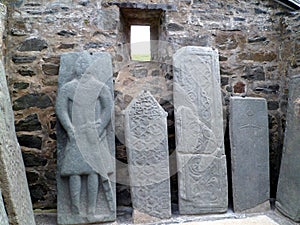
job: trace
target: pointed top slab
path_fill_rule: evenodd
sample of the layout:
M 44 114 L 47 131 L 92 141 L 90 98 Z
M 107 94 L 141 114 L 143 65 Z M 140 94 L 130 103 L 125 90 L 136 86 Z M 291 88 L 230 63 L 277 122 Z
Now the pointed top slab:
M 162 117 L 167 117 L 167 113 L 164 110 L 149 91 L 142 90 L 138 95 L 128 106 L 126 109 L 126 113 L 127 112 L 129 117 L 133 117 L 133 115 L 136 119 L 139 118 L 145 120 L 155 120 Z
M 147 215 L 147 217 L 154 217 L 163 219 L 171 216 L 170 186 L 169 175 L 168 143 L 167 134 L 167 114 L 151 94 L 147 91 L 142 91 L 129 105 L 125 111 L 125 136 L 128 159 L 132 201 L 134 210 Z

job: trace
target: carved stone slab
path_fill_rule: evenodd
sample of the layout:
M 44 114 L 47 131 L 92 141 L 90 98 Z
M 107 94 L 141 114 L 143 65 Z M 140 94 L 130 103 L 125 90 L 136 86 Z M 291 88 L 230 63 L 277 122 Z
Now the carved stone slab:
M 289 100 L 287 114 L 287 120 L 283 150 L 279 180 L 277 193 L 276 206 L 278 210 L 295 221 L 300 223 L 300 162 L 300 103 L 300 75 L 291 78 L 289 88 Z
M 233 205 L 234 211 L 243 211 L 257 207 L 263 203 L 269 201 L 270 184 L 269 173 L 269 142 L 268 119 L 267 104 L 265 99 L 261 98 L 252 98 L 232 97 L 230 104 L 230 132 L 231 152 Z
M 95 53 L 81 52 L 79 53 L 66 53 L 61 56 L 56 111 L 58 119 L 57 132 L 58 165 L 57 180 L 58 208 L 58 224 L 86 224 L 99 222 L 112 221 L 116 220 L 115 172 L 115 148 L 113 124 L 114 120 L 113 103 L 113 89 L 111 56 L 107 53 Z
M 11 224 L 16 225 L 33 225 L 35 224 L 29 190 L 26 177 L 25 168 L 22 157 L 21 150 L 16 137 L 14 122 L 14 118 L 8 90 L 4 67 L 3 66 L 2 61 L 0 61 L 0 187 L 5 200 L 8 217 Z
M 169 177 L 168 143 L 167 138 L 167 114 L 151 94 L 147 91 L 143 91 L 127 106 L 125 113 L 125 135 L 129 166 L 129 170 L 131 189 L 131 195 L 134 209 L 140 212 L 156 218 L 169 218 L 171 214 L 170 184 Z
M 228 190 L 226 164 L 223 139 L 223 123 L 219 68 L 218 53 L 210 48 L 196 47 L 189 46 L 179 49 L 173 57 L 174 77 L 174 96 L 176 139 L 176 147 L 178 174 L 179 190 L 179 208 L 180 214 L 196 214 L 226 212 L 228 204 Z
M 6 213 L 4 204 L 2 196 L 2 193 L 0 189 L 0 224 L 3 225 L 9 225 L 8 220 L 7 214 Z

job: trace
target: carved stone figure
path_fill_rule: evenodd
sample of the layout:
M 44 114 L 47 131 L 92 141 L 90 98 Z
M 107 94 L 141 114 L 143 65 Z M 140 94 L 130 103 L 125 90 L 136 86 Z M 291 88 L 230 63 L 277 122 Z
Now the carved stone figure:
M 168 146 L 167 135 L 167 114 L 151 94 L 147 91 L 143 91 L 127 106 L 125 113 L 125 134 L 126 144 L 129 166 L 129 172 L 131 188 L 131 194 L 134 211 L 134 215 L 138 212 L 152 217 L 161 219 L 171 217 L 171 211 L 170 187 L 169 172 Z M 152 222 L 156 220 L 150 220 L 146 222 Z
M 285 215 L 297 222 L 300 222 L 300 162 L 300 103 L 300 74 L 291 78 L 289 88 L 289 98 L 286 121 L 287 121 L 285 135 L 281 165 L 278 186 L 276 202 L 276 208 Z
M 87 52 L 81 53 L 69 53 L 62 56 L 61 61 L 59 88 L 56 104 L 56 111 L 60 126 L 57 131 L 59 139 L 58 146 L 59 153 L 58 160 L 58 220 L 59 224 L 71 224 L 90 223 L 106 221 L 113 221 L 115 218 L 115 189 L 114 185 L 115 173 L 113 133 L 112 126 L 113 101 L 112 96 L 112 79 L 111 59 L 109 55 L 104 53 L 100 54 L 92 55 Z M 67 68 L 68 68 L 73 64 L 73 72 L 65 74 Z
M 247 210 L 255 211 L 270 210 L 270 205 L 269 201 L 270 193 L 269 164 L 269 138 L 268 119 L 267 104 L 265 99 L 261 98 L 252 98 L 232 97 L 230 104 L 230 133 L 231 151 L 232 177 L 233 207 L 235 212 Z
M 182 214 L 196 214 L 226 212 L 227 210 L 228 199 L 226 161 L 223 138 L 223 123 L 219 68 L 218 57 L 218 53 L 210 48 L 196 47 L 189 46 L 180 49 L 176 52 L 173 58 L 174 76 L 174 96 L 177 164 L 179 189 L 179 212 Z

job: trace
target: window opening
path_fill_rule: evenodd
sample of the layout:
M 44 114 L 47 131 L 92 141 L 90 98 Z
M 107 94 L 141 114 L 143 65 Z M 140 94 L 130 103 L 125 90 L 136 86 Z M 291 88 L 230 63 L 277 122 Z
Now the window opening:
M 136 25 L 132 25 L 131 24 L 130 29 L 131 30 L 130 37 L 131 58 L 132 60 L 143 61 L 150 61 L 151 59 L 151 53 L 150 34 L 150 26 Z

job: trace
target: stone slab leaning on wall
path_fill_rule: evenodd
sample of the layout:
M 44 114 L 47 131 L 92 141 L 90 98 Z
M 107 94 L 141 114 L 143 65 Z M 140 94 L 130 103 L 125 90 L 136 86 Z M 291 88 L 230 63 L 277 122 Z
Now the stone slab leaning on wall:
M 8 219 L 7 214 L 5 210 L 4 201 L 3 203 L 2 193 L 0 189 L 0 224 L 3 225 L 8 225 Z
M 1 58 L 0 60 L 0 186 L 4 199 L 10 224 L 15 225 L 33 225 L 35 224 L 31 201 L 26 176 L 25 170 L 20 147 L 18 143 L 15 131 L 13 112 L 8 89 L 7 84 L 4 67 Z M 3 35 L 4 20 L 6 12 L 6 9 L 4 5 L 0 4 L 1 17 L 0 22 L 0 37 L 4 36 Z
M 154 217 L 145 222 L 153 222 L 156 218 L 165 219 L 171 217 L 171 201 L 170 186 L 169 163 L 168 150 L 167 127 L 167 114 L 152 95 L 147 91 L 142 91 L 128 106 L 125 111 L 125 133 L 128 158 L 131 193 L 134 212 L 133 218 L 135 223 L 143 223 L 137 220 L 137 212 L 145 214 L 146 217 Z
M 286 122 L 287 121 L 281 166 L 277 193 L 276 206 L 278 210 L 295 221 L 300 223 L 300 75 L 291 78 L 289 88 L 289 99 Z
M 114 221 L 116 217 L 115 172 L 115 146 L 113 125 L 114 115 L 112 72 L 111 56 L 107 53 L 97 53 L 91 54 L 85 51 L 80 53 L 66 53 L 61 56 L 61 64 L 59 74 L 59 84 L 56 105 L 56 111 L 59 122 L 57 128 L 58 168 L 57 178 L 58 200 L 58 224 L 83 224 L 108 221 Z
M 226 161 L 224 146 L 222 106 L 221 97 L 218 52 L 208 47 L 199 47 L 190 46 L 179 49 L 173 57 L 174 77 L 174 100 L 175 116 L 176 138 L 176 148 L 179 191 L 179 208 L 180 214 L 197 214 L 226 212 L 228 205 L 228 191 Z
M 230 106 L 230 119 L 229 124 L 231 149 L 232 179 L 233 205 L 234 211 L 237 212 L 248 210 L 256 211 L 269 210 L 270 206 L 269 200 L 270 196 L 269 161 L 269 137 L 268 120 L 267 103 L 264 98 L 255 98 L 249 97 L 245 98 L 241 97 L 231 97 Z

